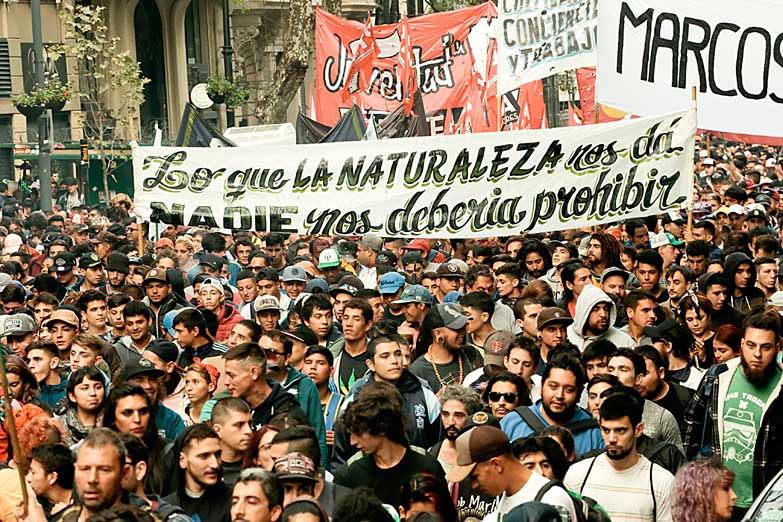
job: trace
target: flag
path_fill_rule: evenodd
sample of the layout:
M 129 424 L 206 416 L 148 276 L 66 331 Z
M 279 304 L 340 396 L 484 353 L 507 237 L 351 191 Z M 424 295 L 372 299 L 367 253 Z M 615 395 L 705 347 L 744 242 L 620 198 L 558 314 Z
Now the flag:
M 576 75 L 580 101 L 583 113 L 583 122 L 587 124 L 592 124 L 596 122 L 595 112 L 596 110 L 595 95 L 596 69 L 595 67 L 576 68 Z M 625 117 L 626 113 L 607 108 L 600 104 L 597 122 L 603 123 L 621 120 Z
M 373 33 L 373 27 L 372 18 L 368 12 L 368 17 L 354 53 L 353 60 L 349 69 L 347 79 L 343 93 L 343 98 L 346 99 L 352 95 L 359 91 L 365 92 L 369 91 L 371 85 L 370 81 L 372 77 L 373 65 L 379 53 L 379 49 Z
M 297 116 L 295 128 L 296 130 L 296 143 L 301 144 L 318 143 L 331 131 L 331 127 L 322 124 L 313 119 L 306 116 L 300 112 Z
M 317 120 L 316 102 L 315 91 L 315 84 L 313 83 L 310 87 L 309 94 L 308 113 L 308 117 L 313 120 Z
M 411 43 L 409 26 L 407 17 L 403 17 L 400 23 L 400 50 L 398 56 L 398 76 L 402 91 L 404 111 L 406 116 L 410 116 L 413 103 L 413 94 L 417 88 L 416 85 L 416 77 Z
M 319 143 L 328 143 L 352 141 L 361 141 L 366 131 L 366 124 L 361 110 L 357 105 L 353 105 L 349 111 L 345 113 L 334 127 L 321 139 Z
M 200 111 L 190 103 L 186 103 L 177 136 L 175 146 L 206 147 L 216 146 L 235 147 L 234 143 L 226 138 L 201 116 Z
M 568 108 L 569 112 L 569 119 L 568 126 L 580 126 L 584 124 L 584 117 L 581 108 L 575 105 L 575 103 L 569 102 Z

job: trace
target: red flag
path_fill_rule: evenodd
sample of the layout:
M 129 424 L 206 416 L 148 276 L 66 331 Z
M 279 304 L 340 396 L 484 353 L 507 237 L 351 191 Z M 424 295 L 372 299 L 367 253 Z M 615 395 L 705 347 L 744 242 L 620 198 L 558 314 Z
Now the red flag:
M 343 95 L 343 99 L 345 100 L 358 91 L 366 92 L 370 87 L 370 81 L 372 76 L 373 64 L 379 53 L 379 49 L 373 33 L 373 27 L 372 18 L 368 12 L 368 17 L 359 39 L 358 44 L 354 51 L 354 56 L 348 74 Z
M 569 121 L 568 126 L 580 126 L 584 124 L 584 118 L 582 110 L 573 103 L 569 103 L 568 107 L 569 111 Z
M 400 23 L 400 48 L 398 56 L 398 71 L 397 75 L 402 89 L 403 101 L 406 116 L 411 116 L 413 101 L 413 94 L 417 89 L 413 55 L 412 50 L 409 26 L 407 17 L 403 17 Z
M 580 102 L 583 113 L 583 123 L 587 124 L 591 124 L 595 123 L 595 107 L 596 109 L 595 96 L 596 67 L 589 67 L 585 68 L 576 68 L 577 83 L 579 91 Z M 623 116 L 619 114 L 608 114 L 602 105 L 598 115 L 598 122 L 602 123 L 621 120 Z

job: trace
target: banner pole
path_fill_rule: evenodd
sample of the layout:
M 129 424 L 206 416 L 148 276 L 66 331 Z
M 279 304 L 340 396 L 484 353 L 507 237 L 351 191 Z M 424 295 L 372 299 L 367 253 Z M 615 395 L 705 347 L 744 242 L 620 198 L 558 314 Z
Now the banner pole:
M 497 88 L 496 89 L 497 96 L 496 94 L 497 102 L 496 100 L 497 108 L 497 120 L 498 132 L 502 131 L 502 123 L 503 119 L 502 110 L 503 105 L 502 100 L 502 96 Z
M 689 237 L 692 237 L 693 227 L 693 182 L 690 188 L 691 193 L 688 202 L 688 213 L 687 226 Z M 692 106 L 695 111 L 697 107 L 697 88 L 694 84 L 692 87 Z M 691 172 L 692 180 L 695 173 Z
M 601 106 L 601 104 L 595 101 L 594 106 L 594 124 L 598 124 L 599 122 L 599 113 Z

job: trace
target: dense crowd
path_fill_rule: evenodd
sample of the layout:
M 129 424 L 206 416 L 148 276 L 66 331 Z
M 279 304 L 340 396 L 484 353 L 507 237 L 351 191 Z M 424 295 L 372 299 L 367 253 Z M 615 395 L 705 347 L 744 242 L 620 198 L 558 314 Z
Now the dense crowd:
M 512 521 L 649 521 L 706 522 L 741 519 L 783 465 L 780 344 L 783 291 L 779 291 L 781 170 L 771 149 L 723 144 L 709 149 L 702 142 L 697 168 L 692 216 L 685 210 L 586 229 L 500 238 L 450 239 L 303 236 L 153 225 L 137 222 L 131 199 L 119 194 L 108 207 L 87 207 L 70 181 L 53 214 L 34 211 L 11 189 L 2 194 L 0 293 L 4 370 L 10 401 L 3 400 L 0 440 L 0 521 L 192 520 L 205 522 Z

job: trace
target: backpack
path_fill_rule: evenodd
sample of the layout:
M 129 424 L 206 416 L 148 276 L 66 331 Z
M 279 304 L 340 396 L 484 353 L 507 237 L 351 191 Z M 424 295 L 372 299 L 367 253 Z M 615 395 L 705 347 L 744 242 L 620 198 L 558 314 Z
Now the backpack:
M 568 493 L 571 498 L 577 518 L 576 522 L 611 522 L 609 515 L 596 501 L 591 498 L 577 494 L 567 489 L 561 482 L 554 480 L 550 480 L 547 484 L 542 487 L 537 494 L 534 500 L 541 501 L 542 497 L 553 487 L 560 487 Z
M 533 428 L 535 434 L 539 434 L 547 428 L 547 427 L 535 413 L 531 410 L 529 406 L 520 406 L 513 411 L 517 412 L 532 430 Z M 592 418 L 581 420 L 564 426 L 575 435 L 586 430 L 598 427 L 598 423 Z

